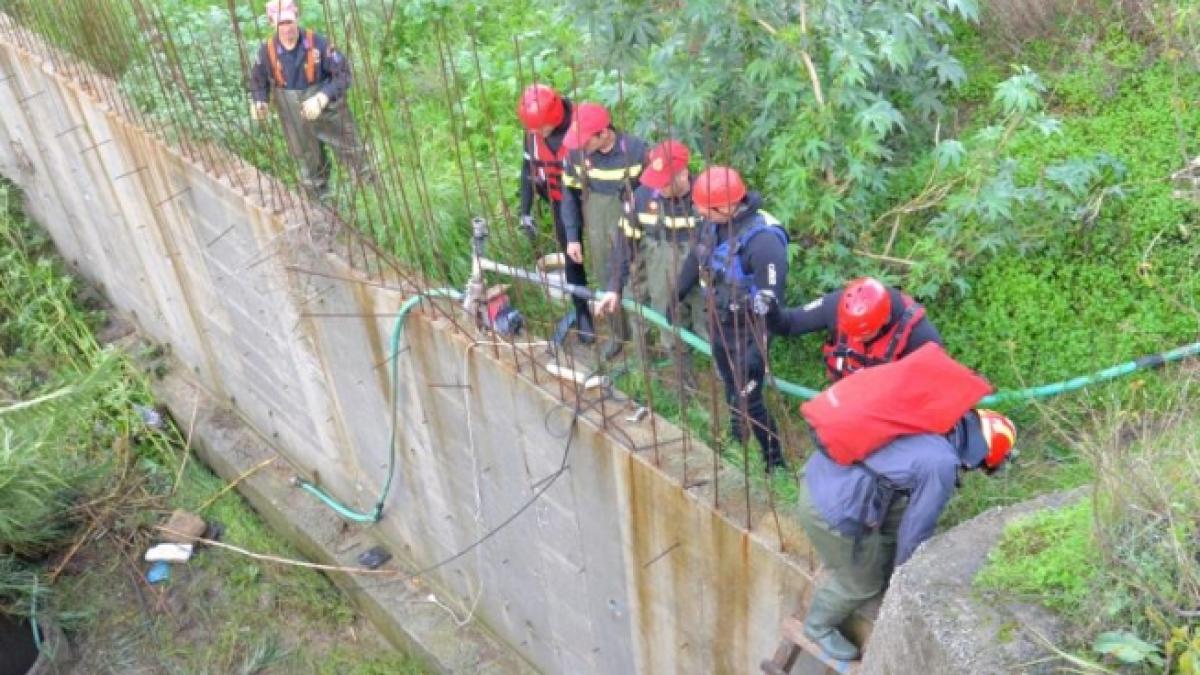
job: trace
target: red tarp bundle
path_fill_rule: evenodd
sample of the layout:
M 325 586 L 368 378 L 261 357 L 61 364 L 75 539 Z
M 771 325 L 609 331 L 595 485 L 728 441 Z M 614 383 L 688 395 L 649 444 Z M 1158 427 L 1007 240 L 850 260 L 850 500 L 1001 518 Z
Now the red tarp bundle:
M 861 370 L 837 382 L 813 399 L 801 405 L 801 412 L 830 456 L 839 464 L 848 465 L 863 459 L 879 448 L 901 436 L 924 433 L 947 434 L 958 420 L 992 390 L 991 385 L 983 378 L 953 359 L 936 343 L 928 343 L 898 361 Z

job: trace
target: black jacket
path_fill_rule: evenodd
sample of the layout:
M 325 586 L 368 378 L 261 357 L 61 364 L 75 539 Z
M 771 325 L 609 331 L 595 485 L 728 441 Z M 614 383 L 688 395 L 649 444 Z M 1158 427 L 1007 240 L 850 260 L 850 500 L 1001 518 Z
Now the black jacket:
M 768 315 L 768 328 L 774 333 L 780 335 L 800 335 L 823 330 L 827 331 L 829 341 L 836 340 L 837 322 L 837 311 L 843 290 L 839 289 L 814 300 L 801 307 L 783 309 L 779 312 Z M 895 358 L 903 357 L 930 341 L 942 345 L 942 340 L 938 331 L 926 317 L 922 317 L 913 328 L 905 347 Z M 904 301 L 901 292 L 894 288 L 889 288 L 891 303 L 891 317 L 880 334 L 886 334 L 887 330 L 902 316 L 904 309 Z

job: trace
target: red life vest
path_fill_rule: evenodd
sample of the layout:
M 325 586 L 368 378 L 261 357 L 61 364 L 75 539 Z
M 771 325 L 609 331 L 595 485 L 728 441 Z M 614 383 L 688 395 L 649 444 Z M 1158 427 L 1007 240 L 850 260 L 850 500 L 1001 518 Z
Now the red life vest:
M 938 344 L 930 342 L 901 360 L 861 370 L 836 382 L 812 400 L 801 405 L 800 410 L 812 430 L 820 448 L 836 462 L 847 466 L 861 461 L 885 445 L 902 436 L 924 433 L 945 434 L 993 388 L 985 379 L 953 359 Z
M 925 309 L 906 294 L 901 293 L 903 308 L 901 316 L 891 323 L 891 327 L 867 343 L 851 339 L 839 332 L 823 346 L 824 357 L 830 379 L 835 382 L 848 375 L 868 367 L 881 365 L 895 361 L 904 353 L 913 330 L 925 315 Z
M 562 186 L 563 163 L 567 150 L 560 146 L 558 153 L 552 151 L 544 138 L 535 133 L 526 133 L 525 156 L 529 163 L 531 180 L 539 189 L 543 189 L 552 201 L 562 201 Z
M 305 65 L 305 74 L 306 84 L 310 86 L 316 82 L 317 70 L 320 55 L 315 42 L 313 29 L 306 29 L 304 36 L 304 45 L 307 50 Z M 278 87 L 285 88 L 287 84 L 277 52 L 282 46 L 277 36 L 269 41 L 266 49 L 272 72 Z

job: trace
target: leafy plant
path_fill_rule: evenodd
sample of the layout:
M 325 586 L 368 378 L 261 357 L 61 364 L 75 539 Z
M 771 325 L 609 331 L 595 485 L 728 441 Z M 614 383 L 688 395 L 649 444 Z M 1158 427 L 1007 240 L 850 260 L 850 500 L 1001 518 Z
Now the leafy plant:
M 1093 650 L 1104 656 L 1109 656 L 1124 664 L 1146 664 L 1162 668 L 1164 662 L 1158 647 L 1146 642 L 1134 634 L 1127 631 L 1107 631 L 1097 636 L 1093 645 Z

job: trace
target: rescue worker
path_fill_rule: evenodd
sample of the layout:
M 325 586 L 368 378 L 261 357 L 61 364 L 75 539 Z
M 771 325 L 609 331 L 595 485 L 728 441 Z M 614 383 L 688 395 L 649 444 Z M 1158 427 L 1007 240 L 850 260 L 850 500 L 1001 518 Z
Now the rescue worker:
M 526 131 L 521 176 L 519 213 L 521 230 L 532 240 L 536 237 L 537 227 L 533 215 L 535 196 L 549 204 L 556 238 L 565 258 L 565 279 L 568 283 L 587 287 L 585 266 L 566 255 L 567 239 L 562 216 L 563 184 L 563 164 L 566 153 L 563 143 L 572 118 L 573 103 L 550 87 L 535 83 L 524 90 L 518 104 L 517 113 Z M 594 328 L 587 300 L 573 297 L 575 324 L 579 340 L 586 344 L 594 341 Z
M 602 316 L 616 310 L 624 287 L 628 296 L 672 318 L 675 325 L 688 329 L 707 340 L 708 334 L 701 292 L 690 292 L 682 303 L 676 303 L 675 285 L 681 265 L 695 241 L 697 219 L 693 213 L 688 148 L 681 142 L 669 140 L 654 147 L 647 156 L 647 165 L 640 176 L 640 185 L 625 205 L 625 213 L 620 220 L 608 266 L 606 293 L 598 299 L 596 314 Z M 671 336 L 664 341 L 687 373 L 688 354 Z
M 563 183 L 569 189 L 563 194 L 562 215 L 568 241 L 567 255 L 573 262 L 586 264 L 588 276 L 593 283 L 605 284 L 607 262 L 618 225 L 624 213 L 624 202 L 638 186 L 646 153 L 646 144 L 641 139 L 618 131 L 612 126 L 609 111 L 601 105 L 593 103 L 579 103 L 563 144 L 569 152 L 564 164 Z M 608 317 L 612 337 L 602 353 L 606 360 L 618 355 L 629 334 L 627 319 L 619 307 Z
M 268 41 L 261 45 L 250 76 L 251 118 L 257 121 L 266 120 L 268 113 L 268 101 L 273 100 L 278 111 L 289 150 L 299 163 L 301 185 L 308 193 L 326 202 L 330 197 L 329 180 L 331 167 L 326 148 L 330 148 L 342 163 L 358 180 L 369 182 L 374 178 L 368 167 L 367 153 L 361 142 L 346 100 L 347 91 L 351 83 L 351 70 L 345 56 L 331 46 L 326 38 L 298 25 L 298 8 L 293 0 L 272 0 L 265 5 L 269 20 L 276 32 Z
M 731 434 L 740 442 L 747 442 L 747 426 L 757 440 L 768 471 L 786 466 L 775 424 L 768 412 L 763 392 L 766 369 L 765 353 L 770 336 L 752 311 L 753 300 L 759 290 L 770 290 L 776 298 L 784 291 L 788 268 L 787 235 L 777 219 L 761 209 L 762 199 L 757 192 L 748 192 L 740 175 L 731 168 L 712 165 L 698 176 L 692 188 L 692 199 L 696 212 L 702 219 L 697 245 L 690 251 L 681 268 L 676 286 L 676 301 L 682 303 L 698 283 L 703 289 L 714 362 L 723 383 L 727 401 L 731 409 Z
M 957 487 L 960 470 L 982 470 L 991 473 L 1005 463 L 1016 440 L 1015 427 L 1007 417 L 993 410 L 970 410 L 947 435 L 923 434 L 901 437 L 883 446 L 858 464 L 840 465 L 823 452 L 814 452 L 805 466 L 798 507 L 802 526 L 828 573 L 814 593 L 804 624 L 804 633 L 832 658 L 849 661 L 858 658 L 861 651 L 841 633 L 839 626 L 858 608 L 883 590 L 894 568 L 906 562 L 920 545 L 933 534 L 938 518 Z
M 828 332 L 823 352 L 829 378 L 836 381 L 862 368 L 889 362 L 902 358 L 928 342 L 943 344 L 939 332 L 926 317 L 924 308 L 900 290 L 886 286 L 874 278 L 864 277 L 850 281 L 844 288 L 827 294 L 801 307 L 785 309 L 778 308 L 777 296 L 769 290 L 760 291 L 755 299 L 755 312 L 765 317 L 768 328 L 777 335 L 800 335 L 823 330 Z

